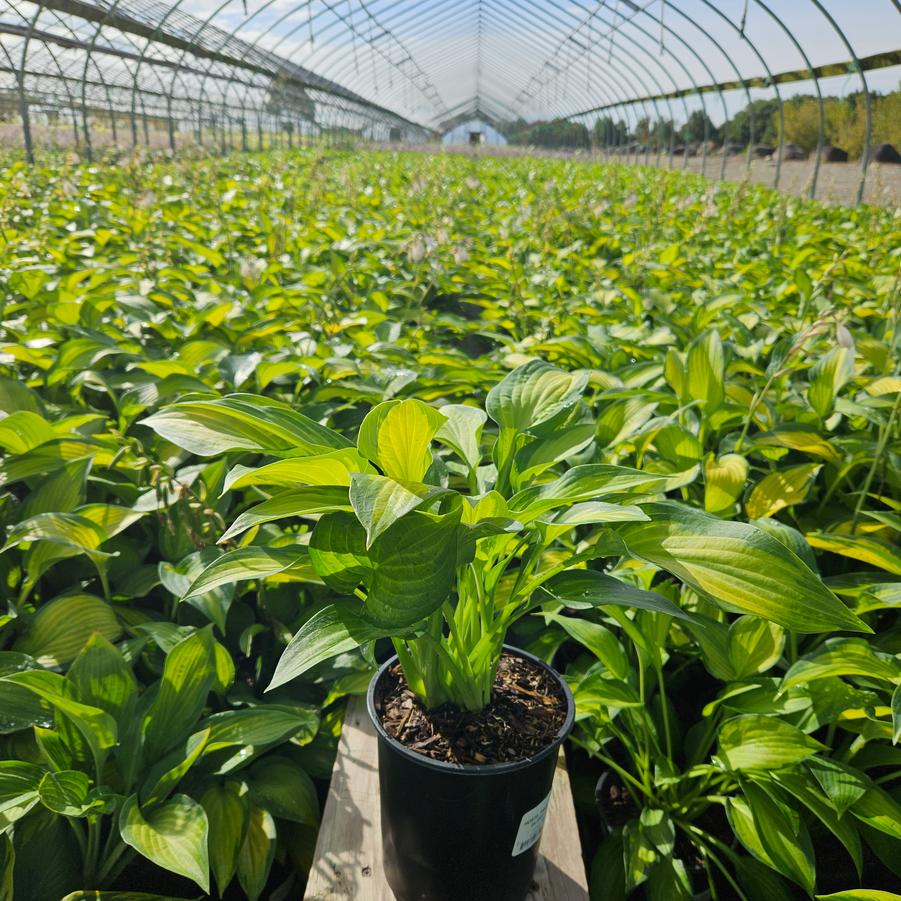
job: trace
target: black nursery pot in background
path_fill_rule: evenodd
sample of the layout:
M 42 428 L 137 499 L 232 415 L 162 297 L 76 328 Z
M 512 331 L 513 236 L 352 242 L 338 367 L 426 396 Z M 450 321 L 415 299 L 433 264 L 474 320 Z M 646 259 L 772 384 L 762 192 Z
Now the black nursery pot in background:
M 367 709 L 378 736 L 381 820 L 386 878 L 399 901 L 522 901 L 528 894 L 538 854 L 538 847 L 551 790 L 559 749 L 572 728 L 575 710 L 571 692 L 562 678 L 541 660 L 516 648 L 505 647 L 506 653 L 526 659 L 548 671 L 561 688 L 567 704 L 566 717 L 553 743 L 531 758 L 516 762 L 466 766 L 437 761 L 407 749 L 384 730 L 378 708 L 381 678 L 398 659 L 393 657 L 375 673 L 367 692 Z

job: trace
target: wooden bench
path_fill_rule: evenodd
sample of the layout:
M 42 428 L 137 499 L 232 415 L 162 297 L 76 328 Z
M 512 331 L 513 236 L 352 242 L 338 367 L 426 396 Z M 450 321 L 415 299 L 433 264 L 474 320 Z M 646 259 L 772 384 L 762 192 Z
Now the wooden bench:
M 306 901 L 395 901 L 383 875 L 376 737 L 366 712 L 364 698 L 354 696 L 349 702 L 305 896 Z M 588 901 L 588 893 L 568 775 L 561 751 L 543 834 L 533 888 L 527 901 Z

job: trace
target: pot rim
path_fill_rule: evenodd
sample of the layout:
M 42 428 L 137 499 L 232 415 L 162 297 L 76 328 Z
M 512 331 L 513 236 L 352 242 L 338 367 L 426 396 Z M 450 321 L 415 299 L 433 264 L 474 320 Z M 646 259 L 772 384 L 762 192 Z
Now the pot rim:
M 561 687 L 566 705 L 565 719 L 553 741 L 535 755 L 521 760 L 483 764 L 462 764 L 436 760 L 409 749 L 386 731 L 375 706 L 375 695 L 376 687 L 384 673 L 399 660 L 396 654 L 380 666 L 371 679 L 366 694 L 366 704 L 367 712 L 380 740 L 385 742 L 390 749 L 414 763 L 441 771 L 463 776 L 488 776 L 509 773 L 531 766 L 558 752 L 560 747 L 572 730 L 575 716 L 575 703 L 570 689 L 564 678 L 549 664 L 532 654 L 508 644 L 503 644 L 503 651 L 534 663 L 549 672 Z

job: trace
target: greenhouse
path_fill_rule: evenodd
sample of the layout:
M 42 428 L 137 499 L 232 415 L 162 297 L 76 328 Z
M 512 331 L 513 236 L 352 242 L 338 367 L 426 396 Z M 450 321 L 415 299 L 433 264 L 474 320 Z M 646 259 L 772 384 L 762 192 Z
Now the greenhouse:
M 901 2 L 889 0 L 0 0 L 0 901 L 901 901 Z

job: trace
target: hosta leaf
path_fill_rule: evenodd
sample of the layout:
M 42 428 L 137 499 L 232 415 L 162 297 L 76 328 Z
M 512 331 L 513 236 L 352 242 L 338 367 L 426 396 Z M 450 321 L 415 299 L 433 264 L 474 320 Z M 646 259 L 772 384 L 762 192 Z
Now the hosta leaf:
M 200 802 L 206 813 L 209 825 L 209 853 L 211 869 L 220 895 L 224 894 L 236 871 L 238 856 L 246 833 L 249 810 L 247 795 L 241 793 L 239 782 L 226 781 L 220 784 L 215 783 L 209 786 L 200 798 Z
M 755 485 L 746 503 L 746 514 L 752 519 L 770 517 L 786 507 L 804 502 L 821 468 L 820 464 L 805 464 L 770 473 Z
M 538 602 L 554 601 L 573 609 L 581 609 L 609 605 L 648 610 L 662 613 L 684 620 L 690 620 L 692 616 L 659 593 L 638 588 L 609 575 L 591 570 L 570 570 L 551 577 L 537 590 L 534 600 Z
M 280 686 L 302 674 L 314 666 L 337 655 L 354 649 L 367 642 L 397 634 L 395 629 L 378 627 L 362 618 L 362 604 L 349 602 L 338 602 L 315 613 L 294 636 L 282 653 L 267 691 Z
M 487 419 L 487 414 L 480 408 L 462 404 L 446 404 L 438 410 L 446 419 L 435 434 L 435 440 L 450 447 L 470 469 L 475 469 L 481 461 L 480 442 L 482 429 Z
M 115 720 L 102 709 L 81 703 L 73 697 L 74 691 L 72 684 L 56 673 L 34 670 L 15 673 L 2 677 L 2 681 L 9 682 L 26 688 L 50 704 L 76 727 L 83 737 L 92 754 L 96 771 L 100 772 L 107 752 L 116 745 L 118 734 Z
M 41 666 L 52 667 L 66 664 L 75 659 L 95 633 L 110 641 L 117 639 L 122 631 L 114 607 L 100 598 L 87 593 L 75 593 L 58 597 L 42 605 L 15 646 L 16 650 L 34 657 Z
M 223 484 L 223 492 L 258 485 L 294 488 L 305 485 L 316 486 L 349 486 L 351 474 L 359 472 L 373 471 L 371 467 L 355 448 L 345 448 L 325 453 L 306 457 L 295 457 L 276 461 L 260 467 L 235 466 L 227 475 Z
M 740 616 L 729 627 L 728 656 L 735 678 L 741 679 L 764 672 L 776 664 L 781 657 L 785 641 L 785 634 L 782 628 L 776 624 L 756 617 Z
M 40 799 L 44 806 L 57 813 L 67 816 L 80 816 L 90 805 L 89 796 L 90 780 L 83 772 L 72 770 L 65 770 L 58 772 L 48 772 L 43 775 L 39 787 Z
M 185 599 L 211 591 L 222 586 L 245 580 L 262 579 L 281 573 L 295 572 L 315 580 L 315 575 L 311 570 L 309 553 L 306 547 L 297 545 L 282 547 L 265 547 L 251 546 L 234 549 L 213 560 L 189 585 L 181 599 Z
M 236 394 L 217 399 L 177 403 L 141 421 L 169 441 L 199 456 L 210 456 L 233 450 L 259 451 L 277 454 L 316 454 L 351 446 L 350 442 L 337 433 L 283 404 L 262 396 Z
M 207 701 L 208 695 L 217 683 L 218 678 L 215 654 L 215 642 L 210 631 L 211 626 L 194 633 L 174 646 L 166 656 L 159 690 L 149 710 L 145 735 L 145 758 L 148 764 L 155 762 L 184 739 L 197 720 Z
M 343 594 L 351 594 L 371 573 L 372 565 L 367 552 L 365 530 L 353 514 L 339 512 L 323 515 L 314 527 L 310 540 L 309 548 L 310 560 L 315 571 L 329 587 Z
M 20 410 L 0 418 L 0 447 L 8 453 L 16 455 L 23 454 L 44 443 L 53 440 L 58 437 L 50 423 L 37 413 L 27 410 Z
M 515 432 L 533 431 L 551 420 L 562 412 L 571 408 L 578 400 L 587 384 L 588 376 L 584 372 L 568 373 L 540 360 L 532 360 L 509 373 L 506 377 L 489 391 L 486 402 L 486 410 L 491 419 L 503 429 Z
M 203 768 L 218 774 L 228 773 L 248 764 L 258 755 L 275 746 L 290 739 L 298 744 L 306 744 L 313 739 L 319 724 L 318 710 L 310 705 L 284 705 L 268 704 L 240 709 L 223 711 L 206 718 L 200 724 L 202 730 L 209 729 L 210 735 L 203 752 Z
M 40 483 L 28 496 L 22 506 L 21 515 L 23 520 L 39 514 L 52 513 L 71 513 L 84 502 L 86 480 L 92 464 L 92 458 L 88 457 L 68 463 Z
M 730 453 L 715 459 L 710 457 L 705 465 L 705 484 L 704 509 L 713 514 L 730 511 L 744 488 L 748 472 L 748 461 L 740 454 Z
M 553 509 L 583 501 L 595 500 L 640 489 L 652 490 L 658 485 L 666 481 L 666 476 L 618 466 L 603 464 L 587 464 L 573 467 L 556 480 L 541 485 L 527 488 L 514 494 L 509 503 L 510 510 L 522 521 L 526 522 Z
M 795 662 L 786 673 L 781 686 L 783 692 L 795 686 L 819 679 L 837 676 L 857 675 L 871 679 L 884 680 L 890 683 L 901 683 L 901 662 L 890 655 L 878 651 L 863 638 L 829 639 L 816 650 Z
M 143 812 L 133 794 L 124 803 L 119 815 L 119 829 L 123 841 L 154 863 L 163 868 L 193 881 L 205 892 L 209 891 L 208 823 L 206 813 L 198 803 L 185 795 L 175 795 L 170 801 Z
M 432 613 L 449 597 L 455 578 L 460 510 L 439 517 L 414 512 L 397 521 L 376 539 L 371 548 L 372 573 L 367 575 L 367 596 L 363 615 L 379 626 L 395 628 L 413 625 Z
M 442 489 L 415 482 L 401 482 L 386 476 L 363 474 L 355 474 L 351 479 L 349 499 L 357 518 L 366 530 L 366 548 L 369 549 L 376 538 L 403 516 L 438 495 L 446 492 Z
M 772 866 L 784 875 L 801 885 L 808 894 L 812 894 L 815 882 L 814 852 L 806 826 L 795 811 L 757 785 L 745 783 L 744 794 L 751 811 L 760 841 Z
M 869 779 L 846 765 L 825 757 L 811 757 L 805 761 L 804 766 L 813 776 L 840 816 L 865 794 L 869 786 Z
M 686 369 L 687 375 L 687 393 L 690 398 L 701 402 L 705 410 L 708 414 L 720 406 L 724 398 L 724 386 L 725 360 L 722 343 L 716 331 L 710 330 L 695 340 L 688 349 Z
M 720 728 L 718 756 L 733 770 L 760 770 L 767 771 L 791 766 L 825 749 L 824 745 L 806 735 L 796 727 L 776 717 L 750 714 L 728 719 Z
M 873 889 L 850 889 L 828 894 L 816 894 L 816 901 L 901 901 L 901 895 L 888 891 Z
M 352 509 L 348 499 L 348 489 L 343 487 L 313 486 L 285 491 L 239 515 L 220 539 L 220 543 L 225 542 L 254 526 L 279 519 L 298 516 L 311 516 L 335 511 Z
M 853 374 L 854 352 L 848 348 L 840 346 L 834 348 L 819 360 L 811 370 L 808 398 L 813 408 L 821 418 L 826 418 L 831 411 L 836 395 Z
M 875 785 L 871 785 L 861 797 L 849 807 L 849 811 L 856 817 L 868 825 L 892 837 L 897 840 L 901 840 L 901 805 L 887 792 Z
M 628 658 L 622 645 L 613 633 L 603 625 L 587 620 L 547 613 L 546 618 L 564 629 L 570 637 L 576 640 L 597 657 L 608 671 L 617 679 L 625 680 L 629 672 Z
M 378 464 L 385 476 L 401 481 L 421 482 L 432 462 L 431 442 L 440 428 L 446 423 L 446 419 L 439 411 L 417 399 L 410 398 L 390 405 L 384 415 L 372 411 L 367 418 L 375 413 L 378 418 L 374 445 L 369 441 L 361 440 L 370 433 L 361 427 L 358 449 L 371 460 Z
M 846 608 L 792 551 L 766 533 L 747 524 L 723 521 L 676 503 L 663 502 L 643 506 L 654 522 L 621 525 L 616 527 L 630 553 L 670 572 L 695 589 L 732 608 L 759 616 L 799 632 L 831 631 L 841 629 L 868 631 L 867 626 Z
M 277 834 L 275 822 L 269 812 L 263 808 L 251 805 L 249 811 L 245 835 L 237 860 L 237 871 L 239 883 L 250 901 L 257 901 L 265 888 L 275 854 Z
M 24 816 L 39 801 L 39 786 L 45 772 L 42 768 L 33 764 L 15 760 L 0 761 L 0 821 L 7 825 Z
M 806 534 L 807 541 L 815 548 L 866 562 L 896 575 L 901 575 L 901 552 L 895 547 L 886 543 L 859 535 L 851 536 L 815 531 Z
M 822 434 L 807 426 L 792 423 L 783 425 L 768 432 L 758 434 L 754 436 L 754 445 L 782 447 L 821 458 L 831 463 L 838 463 L 841 459 L 841 453 Z
M 294 762 L 285 758 L 270 755 L 262 759 L 252 767 L 246 778 L 252 795 L 257 803 L 268 810 L 275 817 L 305 824 L 314 828 L 319 827 L 319 802 L 317 792 L 310 776 Z

